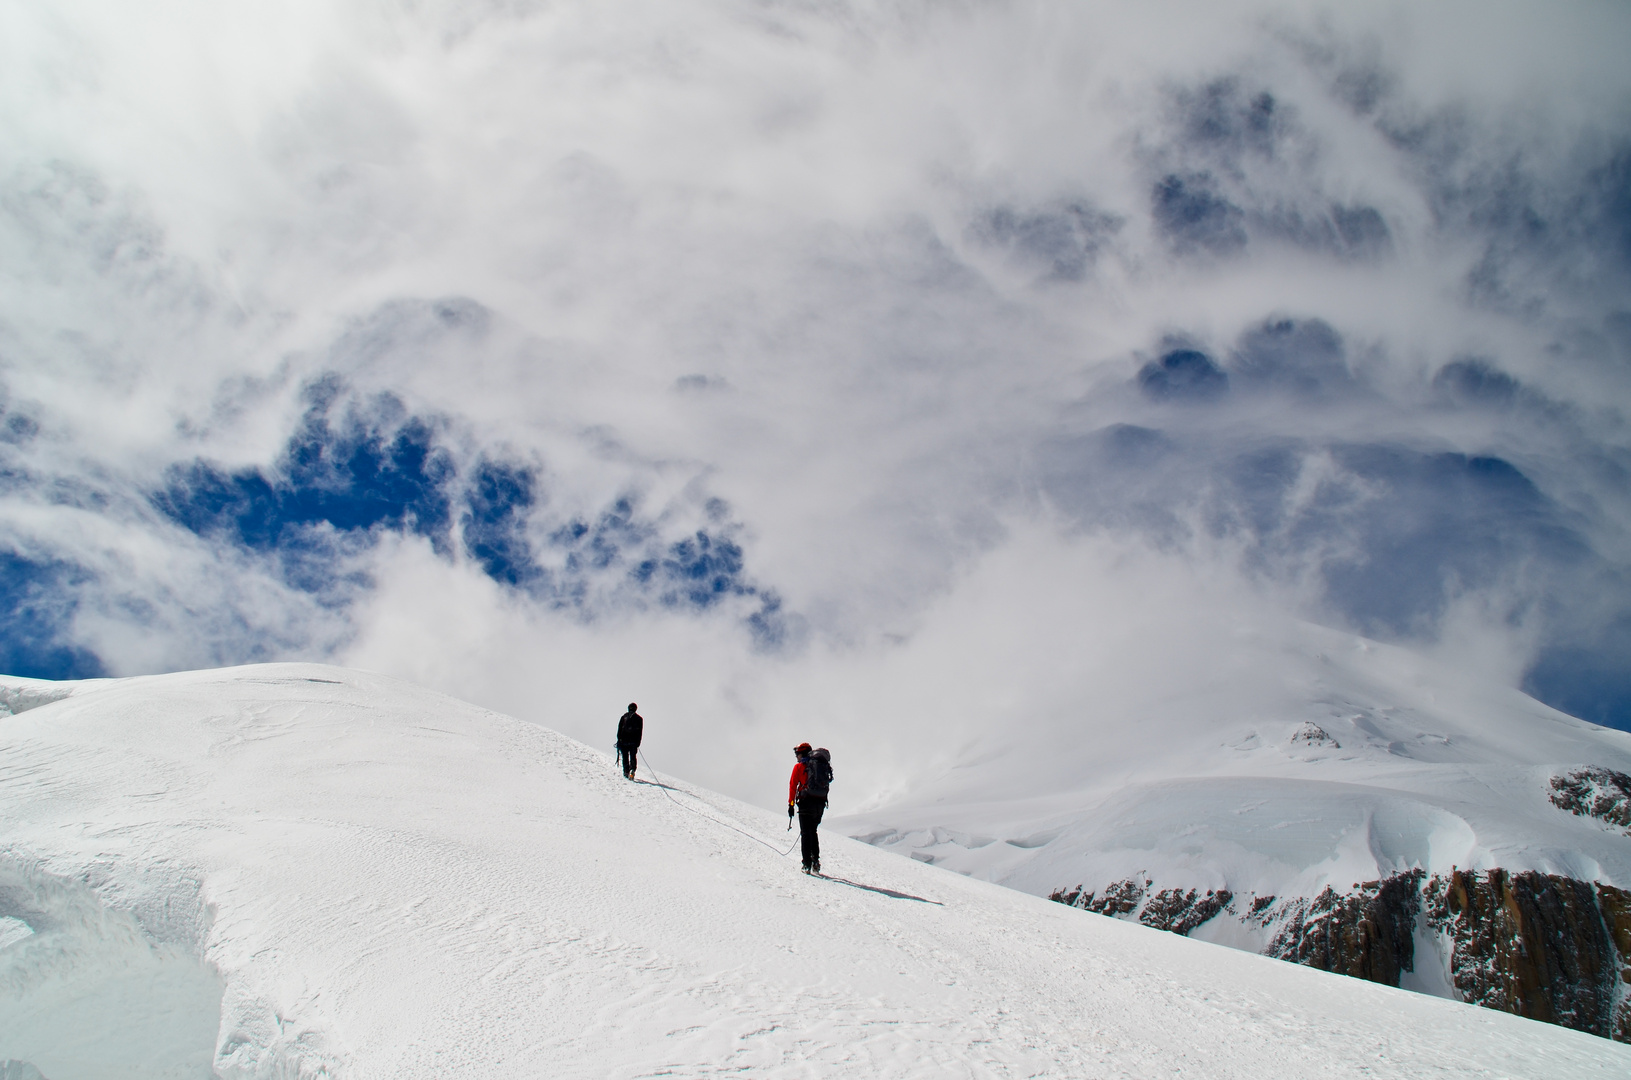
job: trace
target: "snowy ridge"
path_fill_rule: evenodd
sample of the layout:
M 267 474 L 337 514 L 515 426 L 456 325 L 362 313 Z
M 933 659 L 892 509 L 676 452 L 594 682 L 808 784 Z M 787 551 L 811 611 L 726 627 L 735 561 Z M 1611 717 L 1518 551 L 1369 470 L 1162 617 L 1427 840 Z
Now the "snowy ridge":
M 807 879 L 780 852 L 790 840 L 781 816 L 671 781 L 626 783 L 605 754 L 552 733 L 383 677 L 313 665 L 274 665 L 80 684 L 70 696 L 0 721 L 0 818 L 7 822 L 0 859 L 0 971 L 0 1062 L 14 1074 L 43 1076 L 414 1077 L 805 1075 L 1115 1077 L 1176 1070 L 1199 1076 L 1427 1076 L 1486 1071 L 1512 1076 L 1621 1076 L 1631 1065 L 1631 1049 L 1552 1027 L 1337 977 L 1105 919 L 914 863 L 830 834 L 823 854 L 831 879 Z

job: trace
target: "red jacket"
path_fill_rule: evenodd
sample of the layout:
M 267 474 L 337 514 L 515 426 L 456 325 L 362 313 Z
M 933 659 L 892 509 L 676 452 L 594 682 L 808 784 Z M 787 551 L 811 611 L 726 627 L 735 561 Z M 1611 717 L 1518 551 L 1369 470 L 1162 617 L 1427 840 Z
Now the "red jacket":
M 793 805 L 796 801 L 798 795 L 808 784 L 808 771 L 803 760 L 799 760 L 794 766 L 790 777 L 789 788 L 789 806 Z

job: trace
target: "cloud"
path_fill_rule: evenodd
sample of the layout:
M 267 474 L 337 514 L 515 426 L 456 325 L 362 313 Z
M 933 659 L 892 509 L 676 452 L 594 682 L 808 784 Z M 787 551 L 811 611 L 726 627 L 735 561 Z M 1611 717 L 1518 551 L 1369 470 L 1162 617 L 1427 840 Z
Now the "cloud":
M 0 83 L 0 544 L 8 571 L 2 656 L 22 674 L 122 673 L 276 657 L 327 657 L 397 671 L 529 716 L 544 654 L 556 710 L 671 696 L 696 740 L 716 721 L 767 747 L 813 716 L 863 729 L 856 694 L 910 704 L 891 684 L 965 667 L 1056 707 L 1080 682 L 983 658 L 992 626 L 1032 643 L 1025 610 L 982 585 L 1022 547 L 1036 563 L 1025 595 L 1095 596 L 1110 565 L 1136 565 L 1154 604 L 1136 624 L 1155 643 L 1192 618 L 1189 582 L 1212 579 L 1238 610 L 1306 618 L 1443 651 L 1482 641 L 1494 675 L 1592 719 L 1631 725 L 1627 649 L 1631 371 L 1631 80 L 1606 42 L 1624 40 L 1625 15 L 1598 6 L 1386 12 L 1309 4 L 1167 5 L 1138 12 L 1018 2 L 954 7 L 716 3 L 285 5 L 276 11 L 161 3 L 135 22 L 117 5 L 86 1 L 9 8 Z M 964 687 L 935 706 L 952 743 L 993 723 L 994 707 Z M 1079 648 L 1109 648 L 1114 635 L 1074 620 Z M 922 652 L 944 617 L 979 625 Z M 702 749 L 681 760 L 723 774 Z

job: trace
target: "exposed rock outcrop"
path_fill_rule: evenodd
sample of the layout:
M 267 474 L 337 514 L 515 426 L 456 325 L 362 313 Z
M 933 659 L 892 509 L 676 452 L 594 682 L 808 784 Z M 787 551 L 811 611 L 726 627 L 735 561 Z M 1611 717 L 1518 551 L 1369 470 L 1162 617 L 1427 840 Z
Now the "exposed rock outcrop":
M 1305 722 L 1290 736 L 1290 742 L 1294 745 L 1301 745 L 1311 747 L 1330 747 L 1334 749 L 1340 749 L 1340 743 L 1320 726 L 1311 722 Z
M 1146 904 L 1140 915 L 1140 921 L 1152 927 L 1186 935 L 1192 930 L 1225 910 L 1233 900 L 1230 891 L 1207 890 L 1203 895 L 1194 890 L 1167 889 L 1156 893 Z
M 1229 907 L 1233 898 L 1230 891 L 1166 889 L 1148 893 L 1152 882 L 1127 879 L 1107 886 L 1102 893 L 1056 890 L 1049 899 L 1096 913 L 1119 917 L 1131 915 L 1144 925 L 1185 935 Z
M 1618 963 L 1617 977 L 1613 980 L 1615 998 L 1610 1036 L 1617 1041 L 1631 1042 L 1631 892 L 1598 884 L 1596 888 L 1599 907 Z
M 1128 879 L 1108 885 L 1101 893 L 1085 892 L 1079 887 L 1075 890 L 1067 893 L 1063 890 L 1057 890 L 1049 896 L 1052 900 L 1099 914 L 1119 917 L 1136 912 L 1142 903 L 1146 890 L 1153 882 Z
M 1450 973 L 1461 1000 L 1600 1035 L 1631 1041 L 1631 1019 L 1625 999 L 1625 975 L 1631 959 L 1631 927 L 1624 925 L 1631 894 L 1604 885 L 1530 871 L 1514 874 L 1494 870 L 1484 873 L 1464 871 L 1430 879 L 1423 893 L 1425 923 L 1452 943 Z
M 1397 986 L 1402 972 L 1414 970 L 1414 929 L 1420 905 L 1419 888 L 1424 872 L 1415 870 L 1382 880 L 1363 883 L 1355 892 L 1339 893 L 1328 886 L 1313 899 L 1297 898 L 1272 907 L 1264 923 L 1278 926 L 1278 931 L 1265 954 L 1324 970 Z
M 1581 767 L 1551 778 L 1549 798 L 1553 805 L 1580 816 L 1596 818 L 1631 833 L 1631 777 L 1617 771 L 1598 767 Z
M 1457 871 L 1441 876 L 1414 869 L 1341 892 L 1328 887 L 1315 897 L 1234 896 L 1225 890 L 1155 889 L 1153 880 L 1132 877 L 1099 890 L 1055 890 L 1051 900 L 1186 935 L 1215 917 L 1233 918 L 1270 938 L 1264 954 L 1319 969 L 1398 986 L 1404 973 L 1415 971 L 1418 930 L 1436 942 L 1441 957 L 1448 957 L 1448 973 L 1455 995 L 1464 1001 L 1631 1043 L 1631 891 L 1539 872 Z

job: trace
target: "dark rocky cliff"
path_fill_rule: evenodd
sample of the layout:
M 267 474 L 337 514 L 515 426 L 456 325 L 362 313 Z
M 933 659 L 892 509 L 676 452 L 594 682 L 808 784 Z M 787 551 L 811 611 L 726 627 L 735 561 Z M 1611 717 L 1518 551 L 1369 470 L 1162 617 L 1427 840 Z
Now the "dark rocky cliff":
M 1580 767 L 1550 778 L 1548 797 L 1552 804 L 1578 816 L 1595 818 L 1631 834 L 1631 776 L 1612 770 L 1595 767 Z
M 1459 1000 L 1631 1043 L 1631 892 L 1605 884 L 1535 871 L 1459 870 L 1431 875 L 1418 868 L 1340 891 L 1328 886 L 1316 896 L 1239 896 L 1227 891 L 1161 887 L 1141 874 L 1091 891 L 1080 887 L 1052 892 L 1053 901 L 1185 935 L 1214 919 L 1234 919 L 1241 927 L 1223 938 L 1256 940 L 1263 954 L 1332 972 L 1398 986 L 1421 965 L 1431 965 L 1410 981 L 1415 988 L 1437 988 Z M 1575 766 L 1551 776 L 1542 790 L 1551 805 L 1631 837 L 1631 775 L 1595 766 Z M 1309 724 L 1301 736 L 1312 740 L 1325 733 Z
M 1631 1043 L 1631 892 L 1600 883 L 1533 871 L 1453 871 L 1441 876 L 1414 869 L 1343 891 L 1328 887 L 1314 897 L 1237 896 L 1227 891 L 1159 887 L 1143 876 L 1114 882 L 1097 891 L 1056 889 L 1051 900 L 1186 935 L 1214 918 L 1234 919 L 1265 955 L 1337 973 L 1398 986 L 1420 963 L 1441 966 L 1444 979 L 1413 979 L 1417 987 L 1437 985 L 1460 1000 Z M 1557 808 L 1631 836 L 1631 775 L 1595 766 L 1575 766 L 1549 778 L 1544 796 Z M 1308 740 L 1325 734 L 1309 724 Z M 1418 956 L 1425 944 L 1432 955 Z
M 1050 899 L 1096 913 L 1119 917 L 1132 914 L 1144 925 L 1185 935 L 1198 926 L 1227 909 L 1234 898 L 1228 891 L 1210 891 L 1200 895 L 1196 890 L 1169 889 L 1149 892 L 1152 882 L 1129 879 L 1112 884 L 1098 894 L 1077 889 L 1068 893 L 1062 890 L 1050 894 Z
M 1150 880 L 1127 879 L 1097 892 L 1055 890 L 1050 899 L 1089 911 L 1132 919 L 1155 928 L 1186 934 L 1214 917 L 1235 918 L 1268 938 L 1264 954 L 1320 969 L 1397 986 L 1417 962 L 1443 964 L 1460 1000 L 1631 1043 L 1631 891 L 1537 872 L 1459 871 L 1432 877 L 1417 869 L 1340 892 L 1329 887 L 1313 898 L 1236 897 L 1225 891 L 1154 889 Z M 1417 958 L 1417 942 L 1424 937 L 1438 955 Z
M 1342 894 L 1329 887 L 1310 900 L 1297 898 L 1269 908 L 1263 923 L 1278 930 L 1265 954 L 1325 970 L 1398 986 L 1403 972 L 1414 970 L 1414 930 L 1420 906 L 1419 891 L 1423 873 L 1419 870 L 1360 885 L 1354 892 Z
M 1626 999 L 1627 980 L 1631 974 L 1631 926 L 1626 925 L 1631 894 L 1602 884 L 1531 872 L 1512 874 L 1496 870 L 1482 873 L 1464 871 L 1430 879 L 1422 895 L 1426 924 L 1452 944 L 1450 975 L 1462 1000 L 1625 1041 L 1631 1041 L 1631 1009 Z

